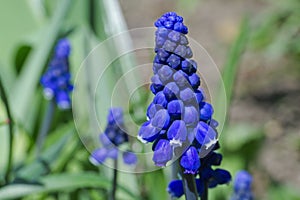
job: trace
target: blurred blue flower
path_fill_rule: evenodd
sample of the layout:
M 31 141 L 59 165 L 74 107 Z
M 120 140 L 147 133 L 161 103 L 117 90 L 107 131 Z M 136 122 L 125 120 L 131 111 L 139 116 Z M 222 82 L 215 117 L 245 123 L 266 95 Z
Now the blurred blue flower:
M 234 193 L 231 198 L 231 200 L 252 200 L 253 198 L 252 189 L 251 191 L 252 181 L 252 176 L 246 171 L 242 170 L 237 173 L 234 180 Z
M 70 81 L 71 77 L 69 70 L 69 57 L 71 48 L 70 44 L 68 40 L 64 38 L 65 39 L 60 39 L 57 43 L 55 48 L 54 53 L 50 62 L 47 70 L 42 77 L 40 82 L 44 89 L 44 96 L 48 99 L 54 99 L 60 109 L 67 109 L 71 107 L 70 93 L 73 89 L 73 86 Z
M 102 148 L 99 148 L 93 151 L 89 159 L 94 165 L 98 165 L 103 163 L 107 158 L 110 158 L 115 160 L 118 159 L 119 150 L 118 147 L 119 146 L 128 142 L 128 136 L 124 130 L 123 112 L 121 108 L 111 108 L 107 117 L 108 124 L 107 125 L 105 130 L 103 134 L 100 134 L 99 139 L 103 146 Z M 137 162 L 137 158 L 135 154 L 134 153 L 129 151 L 126 151 L 122 153 L 124 163 L 130 165 L 134 164 Z

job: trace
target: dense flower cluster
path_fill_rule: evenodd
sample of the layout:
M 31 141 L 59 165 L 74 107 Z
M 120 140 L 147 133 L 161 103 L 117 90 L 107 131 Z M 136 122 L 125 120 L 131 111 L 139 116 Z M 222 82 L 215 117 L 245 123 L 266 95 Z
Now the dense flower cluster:
M 48 68 L 46 72 L 41 79 L 41 83 L 44 89 L 44 94 L 47 99 L 51 99 L 54 98 L 59 108 L 63 109 L 67 109 L 71 107 L 71 102 L 69 94 L 73 89 L 73 87 L 70 81 L 71 77 L 69 70 L 69 57 L 71 48 L 68 39 L 62 39 L 58 41 L 58 42 L 55 48 L 54 54 L 49 64 Z
M 102 144 L 104 146 L 93 151 L 90 157 L 90 161 L 95 165 L 97 165 L 101 164 L 108 158 L 110 158 L 116 160 L 118 157 L 119 152 L 118 147 L 119 146 L 128 142 L 128 135 L 124 132 L 124 128 L 123 113 L 121 108 L 111 108 L 108 115 L 107 119 L 108 123 L 106 128 L 103 134 L 100 134 L 100 141 Z M 123 154 L 123 159 L 124 163 L 129 164 L 134 164 L 137 162 L 137 158 L 135 154 L 129 151 L 124 151 Z
M 234 193 L 232 197 L 231 196 L 231 200 L 252 200 L 253 198 L 252 189 L 251 191 L 252 180 L 252 176 L 246 171 L 239 171 L 236 175 L 234 182 Z
M 222 155 L 213 151 L 206 156 L 205 157 L 200 159 L 201 165 L 201 166 L 198 171 L 199 176 L 200 178 L 195 178 L 198 193 L 200 197 L 202 195 L 206 184 L 208 188 L 215 188 L 217 185 L 222 184 L 226 184 L 231 180 L 231 176 L 229 172 L 225 170 L 217 168 L 218 169 L 212 169 L 212 166 L 219 166 L 221 163 L 222 159 Z M 171 194 L 171 196 L 179 198 L 180 197 L 184 194 L 183 189 L 183 184 L 181 180 L 173 180 L 169 183 L 167 191 Z
M 219 169 L 213 170 L 211 166 L 220 164 L 222 156 L 212 151 L 217 148 L 217 133 L 216 128 L 218 123 L 212 119 L 213 112 L 213 108 L 211 104 L 206 102 L 204 93 L 200 87 L 200 77 L 196 74 L 197 68 L 197 63 L 191 59 L 193 54 L 186 36 L 188 29 L 183 23 L 183 18 L 172 12 L 165 14 L 154 23 L 157 28 L 155 42 L 156 42 L 155 49 L 156 55 L 153 62 L 153 69 L 154 75 L 151 79 L 152 83 L 150 89 L 155 96 L 147 111 L 148 120 L 141 126 L 138 137 L 142 142 L 153 142 L 153 161 L 158 166 L 165 166 L 167 162 L 176 157 L 180 159 L 180 164 L 185 173 L 200 175 L 200 179 L 196 179 L 198 189 L 204 188 L 200 184 L 208 183 L 210 187 L 214 187 L 218 184 L 226 183 L 231 179 L 230 175 L 227 171 Z M 175 196 L 181 196 L 183 190 L 181 180 L 176 180 L 170 183 L 169 190 Z M 181 188 L 177 192 L 171 188 Z

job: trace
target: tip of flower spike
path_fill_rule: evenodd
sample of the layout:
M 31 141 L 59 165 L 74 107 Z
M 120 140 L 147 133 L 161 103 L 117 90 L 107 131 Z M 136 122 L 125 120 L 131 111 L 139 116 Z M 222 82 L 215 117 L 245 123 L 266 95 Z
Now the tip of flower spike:
M 183 19 L 180 15 L 179 17 L 175 12 L 168 12 L 164 14 L 153 24 L 158 28 L 164 28 L 176 31 L 181 33 L 186 34 L 188 33 L 188 29 L 183 23 Z
M 111 108 L 109 111 L 108 117 L 107 117 L 109 125 L 110 124 L 122 124 L 123 122 L 123 112 L 122 108 Z
M 243 190 L 250 190 L 251 188 L 252 181 L 252 177 L 250 173 L 244 170 L 242 170 L 238 172 L 235 177 L 234 184 L 234 188 L 236 191 Z
M 60 109 L 65 110 L 70 108 L 71 106 L 70 102 L 68 101 L 59 101 L 61 102 L 57 102 L 59 103 L 57 104 Z
M 69 40 L 65 38 L 61 39 L 57 42 L 57 44 L 55 48 L 55 55 L 58 57 L 68 57 L 70 55 L 71 47 Z
M 51 100 L 54 96 L 54 94 L 53 90 L 49 88 L 45 88 L 43 91 L 44 96 L 47 100 Z

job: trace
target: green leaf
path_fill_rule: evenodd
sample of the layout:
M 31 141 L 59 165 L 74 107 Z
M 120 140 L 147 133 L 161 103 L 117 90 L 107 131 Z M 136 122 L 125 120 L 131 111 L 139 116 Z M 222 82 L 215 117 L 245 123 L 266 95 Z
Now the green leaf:
M 238 125 L 234 125 L 226 127 L 223 134 L 225 134 L 221 137 L 222 143 L 223 145 L 224 143 L 224 148 L 228 149 L 231 151 L 236 151 L 241 149 L 245 146 L 244 145 L 252 141 L 261 139 L 265 136 L 261 127 L 256 127 L 252 125 L 248 124 L 236 124 Z
M 26 59 L 30 53 L 30 52 L 32 49 L 32 47 L 28 45 L 22 45 L 17 49 L 15 57 L 15 63 L 14 63 L 16 71 L 18 72 L 16 73 L 20 73 L 20 72 L 22 69 L 22 67 Z
M 131 70 L 136 66 L 136 62 L 135 57 L 128 53 L 124 55 L 125 52 L 130 52 L 135 49 L 133 49 L 132 41 L 129 33 L 127 27 L 125 19 L 122 12 L 121 7 L 118 0 L 114 0 L 106 1 L 99 0 L 98 2 L 101 9 L 101 17 L 103 20 L 103 27 L 106 32 L 106 38 L 117 35 L 123 33 L 111 41 L 111 45 L 108 46 L 108 51 L 113 55 L 118 55 L 117 67 L 115 67 L 115 73 L 121 76 L 126 74 L 124 84 L 125 90 L 130 93 L 134 92 L 138 85 L 140 75 L 132 73 L 126 73 Z M 135 95 L 135 99 L 140 102 L 141 99 L 141 95 L 139 91 Z
M 232 99 L 234 88 L 237 73 L 240 61 L 243 53 L 246 47 L 249 35 L 249 20 L 245 19 L 242 23 L 241 25 L 240 32 L 237 38 L 232 46 L 227 58 L 227 60 L 224 67 L 222 72 L 222 76 L 223 82 L 220 83 L 220 94 L 218 99 L 217 97 L 217 102 L 214 104 L 216 105 L 215 110 L 215 116 L 217 120 L 221 122 L 224 121 L 224 114 L 226 114 L 224 108 L 227 109 L 230 104 Z M 222 91 L 225 86 L 226 98 L 226 99 L 221 98 L 225 95 L 222 95 L 224 91 Z M 225 102 L 226 106 L 223 106 Z M 224 86 L 221 85 L 224 84 Z
M 63 174 L 49 175 L 41 178 L 39 181 L 41 185 L 33 184 L 14 184 L 8 185 L 0 189 L 0 198 L 5 199 L 18 198 L 33 194 L 40 193 L 44 193 L 73 191 L 78 189 L 89 188 L 101 188 L 108 189 L 111 185 L 110 181 L 102 177 L 98 174 L 89 172 L 87 172 L 80 174 L 66 174 L 68 173 Z M 124 187 L 119 185 L 119 189 L 123 191 L 127 194 L 134 199 L 137 199 L 137 196 L 136 196 Z
M 168 199 L 167 184 L 166 179 L 164 173 L 165 172 L 161 169 L 162 170 L 157 170 L 150 173 L 145 174 L 145 178 L 147 185 L 144 186 L 150 191 L 149 192 L 150 199 Z
M 48 172 L 60 157 L 56 155 L 60 155 L 61 153 L 65 148 L 62 148 L 68 143 L 69 143 L 72 138 L 71 136 L 75 134 L 75 132 L 74 127 L 68 124 L 64 127 L 59 129 L 58 130 L 57 132 L 52 134 L 48 137 L 47 138 L 46 142 L 46 146 L 48 146 L 41 156 L 41 160 L 36 160 L 30 164 L 26 165 L 25 167 L 20 169 L 17 173 L 17 177 L 29 180 L 33 180 L 44 174 Z M 35 156 L 35 150 L 33 153 L 34 153 Z M 48 144 L 51 143 L 51 145 Z
M 46 63 L 49 53 L 50 53 L 59 33 L 60 30 L 63 24 L 63 20 L 67 13 L 71 4 L 71 0 L 62 0 L 57 6 L 56 12 L 54 13 L 50 23 L 48 27 L 45 31 L 43 36 L 37 44 L 33 47 L 33 51 L 29 57 L 26 61 L 22 70 L 19 77 L 15 83 L 13 90 L 10 94 L 9 98 L 12 103 L 13 113 L 16 119 L 21 121 L 21 122 L 25 123 L 28 110 L 31 104 L 35 89 L 39 81 L 43 68 Z

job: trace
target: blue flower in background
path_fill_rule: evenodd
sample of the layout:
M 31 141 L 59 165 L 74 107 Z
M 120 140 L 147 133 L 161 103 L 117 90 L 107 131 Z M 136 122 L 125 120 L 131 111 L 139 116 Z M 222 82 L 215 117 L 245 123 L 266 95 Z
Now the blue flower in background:
M 71 107 L 70 93 L 73 89 L 73 86 L 70 81 L 71 77 L 69 70 L 69 57 L 71 49 L 70 42 L 66 39 L 62 39 L 57 42 L 54 53 L 50 62 L 47 70 L 44 74 L 41 79 L 41 84 L 44 89 L 44 96 L 48 99 L 54 99 L 60 109 L 67 109 Z
M 218 123 L 212 118 L 214 110 L 212 105 L 206 101 L 204 92 L 200 86 L 201 82 L 200 77 L 196 74 L 197 70 L 197 63 L 192 59 L 193 53 L 189 46 L 189 42 L 185 34 L 188 34 L 188 28 L 184 25 L 182 17 L 173 12 L 168 12 L 160 17 L 155 23 L 157 30 L 155 34 L 155 57 L 153 63 L 153 71 L 154 75 L 151 79 L 150 89 L 155 96 L 152 102 L 147 109 L 147 121 L 143 123 L 139 131 L 138 138 L 145 143 L 153 142 L 153 161 L 158 166 L 166 166 L 167 162 L 179 156 L 179 162 L 185 173 L 201 177 L 196 179 L 199 196 L 204 189 L 205 184 L 209 187 L 214 187 L 219 184 L 227 183 L 232 179 L 228 171 L 220 169 L 211 169 L 215 165 L 220 165 L 222 156 L 214 152 L 218 147 L 218 135 L 216 129 Z M 183 188 L 181 181 L 170 182 L 168 190 L 173 196 L 178 197 L 183 194 Z
M 105 130 L 103 134 L 100 134 L 99 138 L 101 143 L 104 146 L 101 148 L 99 148 L 93 151 L 90 157 L 90 161 L 95 165 L 99 165 L 101 164 L 108 158 L 115 160 L 118 158 L 119 152 L 118 146 L 122 145 L 123 144 L 128 143 L 128 136 L 124 130 L 123 112 L 121 108 L 111 108 L 107 117 L 107 122 L 108 122 Z M 137 162 L 137 158 L 135 154 L 134 153 L 129 151 L 126 151 L 122 153 L 124 163 L 130 165 L 134 164 Z
M 242 170 L 237 173 L 234 180 L 234 193 L 231 198 L 231 200 L 253 200 L 253 196 L 251 188 L 252 184 L 252 176 L 246 171 Z

